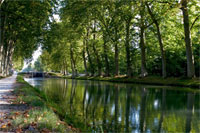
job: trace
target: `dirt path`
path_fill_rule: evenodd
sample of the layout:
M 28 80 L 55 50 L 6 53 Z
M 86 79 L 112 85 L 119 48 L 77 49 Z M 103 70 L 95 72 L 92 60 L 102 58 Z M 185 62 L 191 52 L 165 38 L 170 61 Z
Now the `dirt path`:
M 21 85 L 17 83 L 16 80 L 17 75 L 15 73 L 14 75 L 7 78 L 1 79 L 0 82 L 0 127 L 2 127 L 2 125 L 8 121 L 6 116 L 11 112 L 15 111 L 18 112 L 26 110 L 28 107 L 27 105 L 21 104 L 12 104 L 14 103 L 12 101 L 16 100 L 16 96 L 12 93 L 15 88 L 20 86 Z

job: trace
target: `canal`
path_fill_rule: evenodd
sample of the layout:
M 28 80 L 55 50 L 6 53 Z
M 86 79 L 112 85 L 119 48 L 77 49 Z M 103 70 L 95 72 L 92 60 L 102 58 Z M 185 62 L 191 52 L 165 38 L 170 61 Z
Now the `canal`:
M 58 107 L 65 117 L 69 119 L 74 123 L 82 123 L 82 126 L 89 127 L 94 131 L 117 132 L 191 132 L 200 132 L 200 91 L 189 91 L 180 87 L 169 87 L 146 85 L 127 84 L 121 83 L 116 83 L 96 81 L 64 79 L 32 78 L 27 78 L 26 81 L 30 84 L 44 91 L 48 100 Z

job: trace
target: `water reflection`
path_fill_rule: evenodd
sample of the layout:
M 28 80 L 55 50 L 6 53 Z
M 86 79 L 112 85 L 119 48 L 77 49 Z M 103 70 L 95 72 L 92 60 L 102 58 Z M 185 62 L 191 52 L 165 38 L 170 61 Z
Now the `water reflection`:
M 43 89 L 47 96 L 48 100 L 53 102 L 60 107 L 60 110 L 68 117 L 72 118 L 72 121 L 77 122 L 85 123 L 84 126 L 90 126 L 93 130 L 97 131 L 122 132 L 167 132 L 199 132 L 200 126 L 200 93 L 196 93 L 176 90 L 170 89 L 166 87 L 164 88 L 157 87 L 136 85 L 130 84 L 117 84 L 105 82 L 85 81 L 58 79 L 28 79 L 27 81 L 33 85 L 38 86 Z

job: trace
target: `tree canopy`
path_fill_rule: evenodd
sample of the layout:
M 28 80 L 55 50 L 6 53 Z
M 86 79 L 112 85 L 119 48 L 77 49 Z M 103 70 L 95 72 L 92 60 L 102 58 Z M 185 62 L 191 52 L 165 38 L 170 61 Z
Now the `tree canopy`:
M 41 58 L 41 62 L 45 71 L 57 71 L 61 72 L 65 75 L 71 73 L 74 77 L 81 73 L 93 76 L 116 76 L 123 75 L 144 77 L 150 75 L 159 75 L 163 77 L 172 76 L 183 76 L 192 77 L 199 76 L 200 58 L 200 41 L 199 37 L 200 33 L 200 4 L 198 0 L 175 0 L 167 1 L 163 0 L 157 1 L 137 0 L 129 1 L 115 0 L 117 1 L 109 0 L 92 1 L 90 0 L 80 0 L 30 1 L 20 1 L 10 2 L 5 0 L 1 5 L 1 52 L 0 56 L 1 66 L 1 72 L 5 74 L 5 68 L 13 68 L 5 66 L 12 66 L 11 60 L 15 61 L 20 60 L 28 59 L 39 44 L 42 45 L 43 51 Z M 59 15 L 59 19 L 54 18 L 55 15 Z

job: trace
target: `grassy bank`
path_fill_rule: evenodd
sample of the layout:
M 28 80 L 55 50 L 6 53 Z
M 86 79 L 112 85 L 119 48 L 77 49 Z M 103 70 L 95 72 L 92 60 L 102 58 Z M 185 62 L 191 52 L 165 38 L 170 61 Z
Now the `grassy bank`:
M 105 81 L 113 82 L 124 83 L 131 83 L 142 84 L 157 85 L 172 86 L 189 87 L 199 89 L 200 87 L 200 79 L 198 78 L 191 79 L 181 78 L 167 78 L 163 79 L 162 77 L 155 77 L 151 76 L 149 77 L 141 78 L 135 77 L 131 78 L 123 77 L 77 77 L 74 79 L 84 80 L 88 80 Z M 63 77 L 66 78 L 72 78 L 70 77 Z
M 23 76 L 18 75 L 20 76 L 17 77 L 17 82 L 21 84 L 20 87 L 19 87 L 14 90 L 14 93 L 17 97 L 16 101 L 15 99 L 16 104 L 24 104 L 29 105 L 30 108 L 24 112 L 12 112 L 10 117 L 12 118 L 11 122 L 12 128 L 15 128 L 14 132 L 15 131 L 28 131 L 26 130 L 33 132 L 72 132 L 72 130 L 68 128 L 68 126 L 65 122 L 61 121 L 57 114 L 54 111 L 48 104 L 46 100 L 46 98 L 43 92 L 38 89 L 31 86 L 26 82 L 23 80 Z

